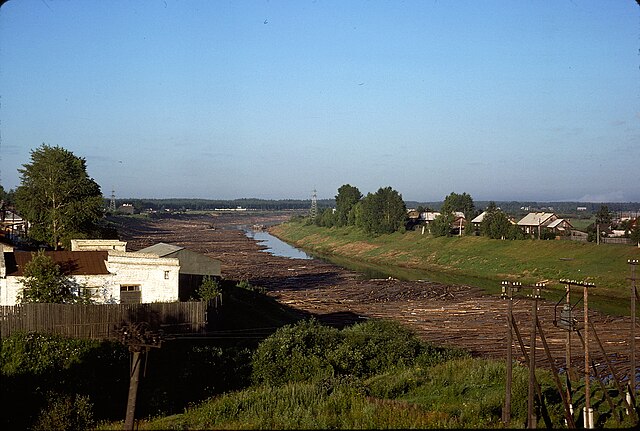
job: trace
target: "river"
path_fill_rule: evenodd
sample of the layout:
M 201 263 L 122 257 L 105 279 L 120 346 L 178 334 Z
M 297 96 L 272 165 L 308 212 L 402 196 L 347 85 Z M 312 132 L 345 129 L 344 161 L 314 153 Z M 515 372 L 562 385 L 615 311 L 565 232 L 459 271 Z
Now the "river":
M 496 293 L 500 287 L 493 281 L 476 277 L 462 276 L 415 269 L 381 265 L 364 262 L 333 255 L 323 255 L 303 251 L 285 242 L 265 231 L 256 231 L 244 228 L 245 235 L 267 248 L 262 251 L 273 255 L 293 259 L 318 259 L 360 273 L 363 279 L 385 279 L 391 277 L 399 280 L 410 281 L 422 280 L 438 282 L 448 284 L 461 284 L 479 287 L 491 293 Z

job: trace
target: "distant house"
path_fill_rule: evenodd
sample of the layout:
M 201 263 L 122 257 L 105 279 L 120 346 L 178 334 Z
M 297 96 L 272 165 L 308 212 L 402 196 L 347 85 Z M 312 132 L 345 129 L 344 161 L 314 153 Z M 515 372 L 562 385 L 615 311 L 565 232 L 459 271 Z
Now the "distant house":
M 176 245 L 163 243 L 159 243 L 152 246 L 139 250 L 138 253 L 152 254 L 164 258 L 175 258 L 179 260 L 180 267 L 179 276 L 179 296 L 180 300 L 187 300 L 193 295 L 195 291 L 201 284 L 204 276 L 221 278 L 221 265 L 220 261 Z
M 0 223 L 2 227 L 2 231 L 4 235 L 10 238 L 14 238 L 16 236 L 25 234 L 27 229 L 27 222 L 20 216 L 16 213 L 10 210 L 4 210 L 0 213 L 1 217 Z
M 552 232 L 558 235 L 570 235 L 573 227 L 569 221 L 559 218 L 555 213 L 541 212 L 527 214 L 524 218 L 516 223 L 522 228 L 525 234 L 540 237 L 543 232 Z
M 58 264 L 65 275 L 76 285 L 77 291 L 88 289 L 96 303 L 138 303 L 169 302 L 178 301 L 179 261 L 175 258 L 161 258 L 155 255 L 112 250 L 89 250 L 87 251 L 49 251 L 43 252 Z M 12 251 L 0 253 L 0 305 L 15 305 L 19 294 L 23 288 L 24 270 L 26 264 L 32 260 L 33 252 Z
M 471 225 L 477 235 L 478 233 L 481 225 L 487 213 L 488 212 L 484 211 L 483 212 L 471 220 Z
M 133 205 L 134 204 L 125 203 L 119 206 L 117 211 L 118 213 L 127 214 L 131 215 L 135 213 L 135 209 Z
M 440 215 L 440 212 L 426 211 L 428 212 L 424 212 L 420 213 L 419 219 L 426 224 L 433 222 L 436 217 Z
M 538 212 L 530 213 L 516 223 L 524 230 L 524 234 L 534 235 L 538 235 L 541 233 L 541 229 L 558 218 L 554 213 Z
M 561 218 L 555 220 L 547 225 L 546 229 L 550 230 L 557 235 L 570 235 L 573 227 L 569 221 Z
M 126 242 L 115 240 L 87 239 L 71 239 L 71 251 L 108 251 L 110 250 L 126 252 Z
M 459 234 L 461 234 L 463 230 L 464 230 L 467 223 L 466 218 L 463 212 L 456 211 L 458 212 L 454 212 L 454 219 L 451 225 L 452 230 Z

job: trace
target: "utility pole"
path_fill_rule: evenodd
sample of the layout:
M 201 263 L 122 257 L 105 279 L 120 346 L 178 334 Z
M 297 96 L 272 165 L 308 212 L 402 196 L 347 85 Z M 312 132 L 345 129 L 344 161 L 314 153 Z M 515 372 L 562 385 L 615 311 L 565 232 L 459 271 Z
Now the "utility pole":
M 635 377 L 636 375 L 636 359 L 635 355 L 636 351 L 635 339 L 636 327 L 636 298 L 637 294 L 636 285 L 636 268 L 639 261 L 636 259 L 629 259 L 627 264 L 631 265 L 631 338 L 630 342 L 631 356 L 628 396 L 628 404 L 631 405 L 631 408 L 635 409 L 636 381 Z
M 506 364 L 507 368 L 505 401 L 502 418 L 505 427 L 509 427 L 511 419 L 511 405 L 512 389 L 513 357 L 512 353 L 513 335 L 512 321 L 513 317 L 513 291 L 518 291 L 521 284 L 517 282 L 511 283 L 507 281 L 502 281 L 502 292 L 501 297 L 507 300 L 507 359 Z
M 588 284 L 583 284 L 584 300 L 584 320 L 585 342 L 585 397 L 584 420 L 584 428 L 587 429 L 593 428 L 593 409 L 591 408 L 590 395 L 590 380 L 589 357 L 589 343 L 588 298 Z
M 585 334 L 584 337 L 584 361 L 585 367 L 584 371 L 585 385 L 585 407 L 583 408 L 584 426 L 585 429 L 594 428 L 593 417 L 593 410 L 591 406 L 590 379 L 590 366 L 589 331 L 588 306 L 588 288 L 595 288 L 595 284 L 583 281 L 569 280 L 563 280 L 565 279 L 559 281 L 566 285 L 569 290 L 571 285 L 582 286 L 583 288 L 583 322 Z
M 541 290 L 545 287 L 545 283 L 537 283 L 532 286 L 522 286 L 522 283 L 515 282 L 502 281 L 502 293 L 501 297 L 508 300 L 508 329 L 507 340 L 508 344 L 507 349 L 507 375 L 505 403 L 503 413 L 503 421 L 507 428 L 510 424 L 510 419 L 512 379 L 512 340 L 511 331 L 515 329 L 524 357 L 529 363 L 528 405 L 527 428 L 532 429 L 537 428 L 537 416 L 535 408 L 535 397 L 537 392 L 540 399 L 540 407 L 543 408 L 543 414 L 550 427 L 550 423 L 544 409 L 544 403 L 540 389 L 535 376 L 535 354 L 537 330 L 537 308 Z M 513 319 L 512 308 L 513 293 L 518 291 L 523 288 L 532 289 L 532 293 L 527 295 L 532 300 L 532 325 L 530 341 L 530 350 L 528 356 L 527 354 L 522 339 Z
M 130 367 L 130 381 L 125 421 L 124 426 L 125 431 L 134 431 L 135 413 L 138 388 L 140 380 L 140 373 L 142 366 L 142 357 L 148 354 L 151 348 L 160 348 L 162 341 L 162 334 L 151 330 L 147 322 L 138 322 L 123 325 L 120 329 L 120 341 L 127 345 L 132 356 Z M 145 356 L 145 362 L 149 358 Z

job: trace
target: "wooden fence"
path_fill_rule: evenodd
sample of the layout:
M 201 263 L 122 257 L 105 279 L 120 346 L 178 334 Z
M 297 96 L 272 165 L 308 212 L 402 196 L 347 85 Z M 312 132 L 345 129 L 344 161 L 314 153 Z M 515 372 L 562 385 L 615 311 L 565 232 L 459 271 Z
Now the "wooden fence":
M 7 337 L 15 332 L 33 332 L 50 333 L 79 338 L 102 339 L 116 337 L 118 328 L 125 322 L 147 322 L 152 329 L 161 329 L 165 334 L 188 333 L 196 333 L 205 331 L 209 313 L 221 304 L 221 296 L 209 302 L 196 301 L 167 303 L 129 304 L 109 304 L 93 305 L 34 303 L 11 306 L 0 306 L 0 338 Z

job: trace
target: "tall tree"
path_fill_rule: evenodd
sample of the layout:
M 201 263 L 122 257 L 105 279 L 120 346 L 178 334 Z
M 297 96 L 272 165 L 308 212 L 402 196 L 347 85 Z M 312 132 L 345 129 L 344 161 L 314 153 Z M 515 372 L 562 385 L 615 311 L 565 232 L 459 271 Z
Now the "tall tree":
M 601 205 L 599 209 L 596 214 L 596 223 L 598 223 L 601 225 L 607 225 L 611 224 L 612 220 L 612 215 L 607 205 Z
M 392 233 L 398 230 L 405 225 L 407 215 L 406 206 L 401 195 L 390 187 L 381 188 L 374 194 L 369 193 L 361 202 L 357 212 L 360 227 L 368 233 L 376 235 Z
M 355 224 L 354 207 L 359 202 L 362 197 L 362 195 L 358 188 L 347 184 L 345 184 L 338 189 L 338 193 L 335 197 L 336 203 L 336 225 L 339 226 L 351 225 Z
M 475 215 L 475 208 L 473 200 L 471 196 L 465 192 L 466 193 L 458 194 L 453 192 L 444 199 L 443 204 L 441 208 L 441 213 L 446 213 L 459 211 L 464 213 L 466 219 L 471 220 Z
M 31 152 L 31 163 L 24 164 L 22 169 L 18 169 L 21 175 L 21 184 L 15 191 L 16 206 L 22 217 L 30 222 L 29 236 L 35 240 L 49 244 L 55 249 L 62 245 L 68 245 L 71 239 L 85 237 L 90 233 L 95 231 L 95 225 L 102 215 L 103 199 L 99 185 L 87 175 L 85 159 L 76 156 L 71 152 L 58 146 L 53 147 L 43 144 Z
M 448 211 L 441 211 L 441 213 L 435 217 L 435 219 L 430 223 L 429 228 L 432 235 L 437 237 L 444 236 L 448 237 L 452 236 L 452 224 L 455 220 L 454 212 Z

